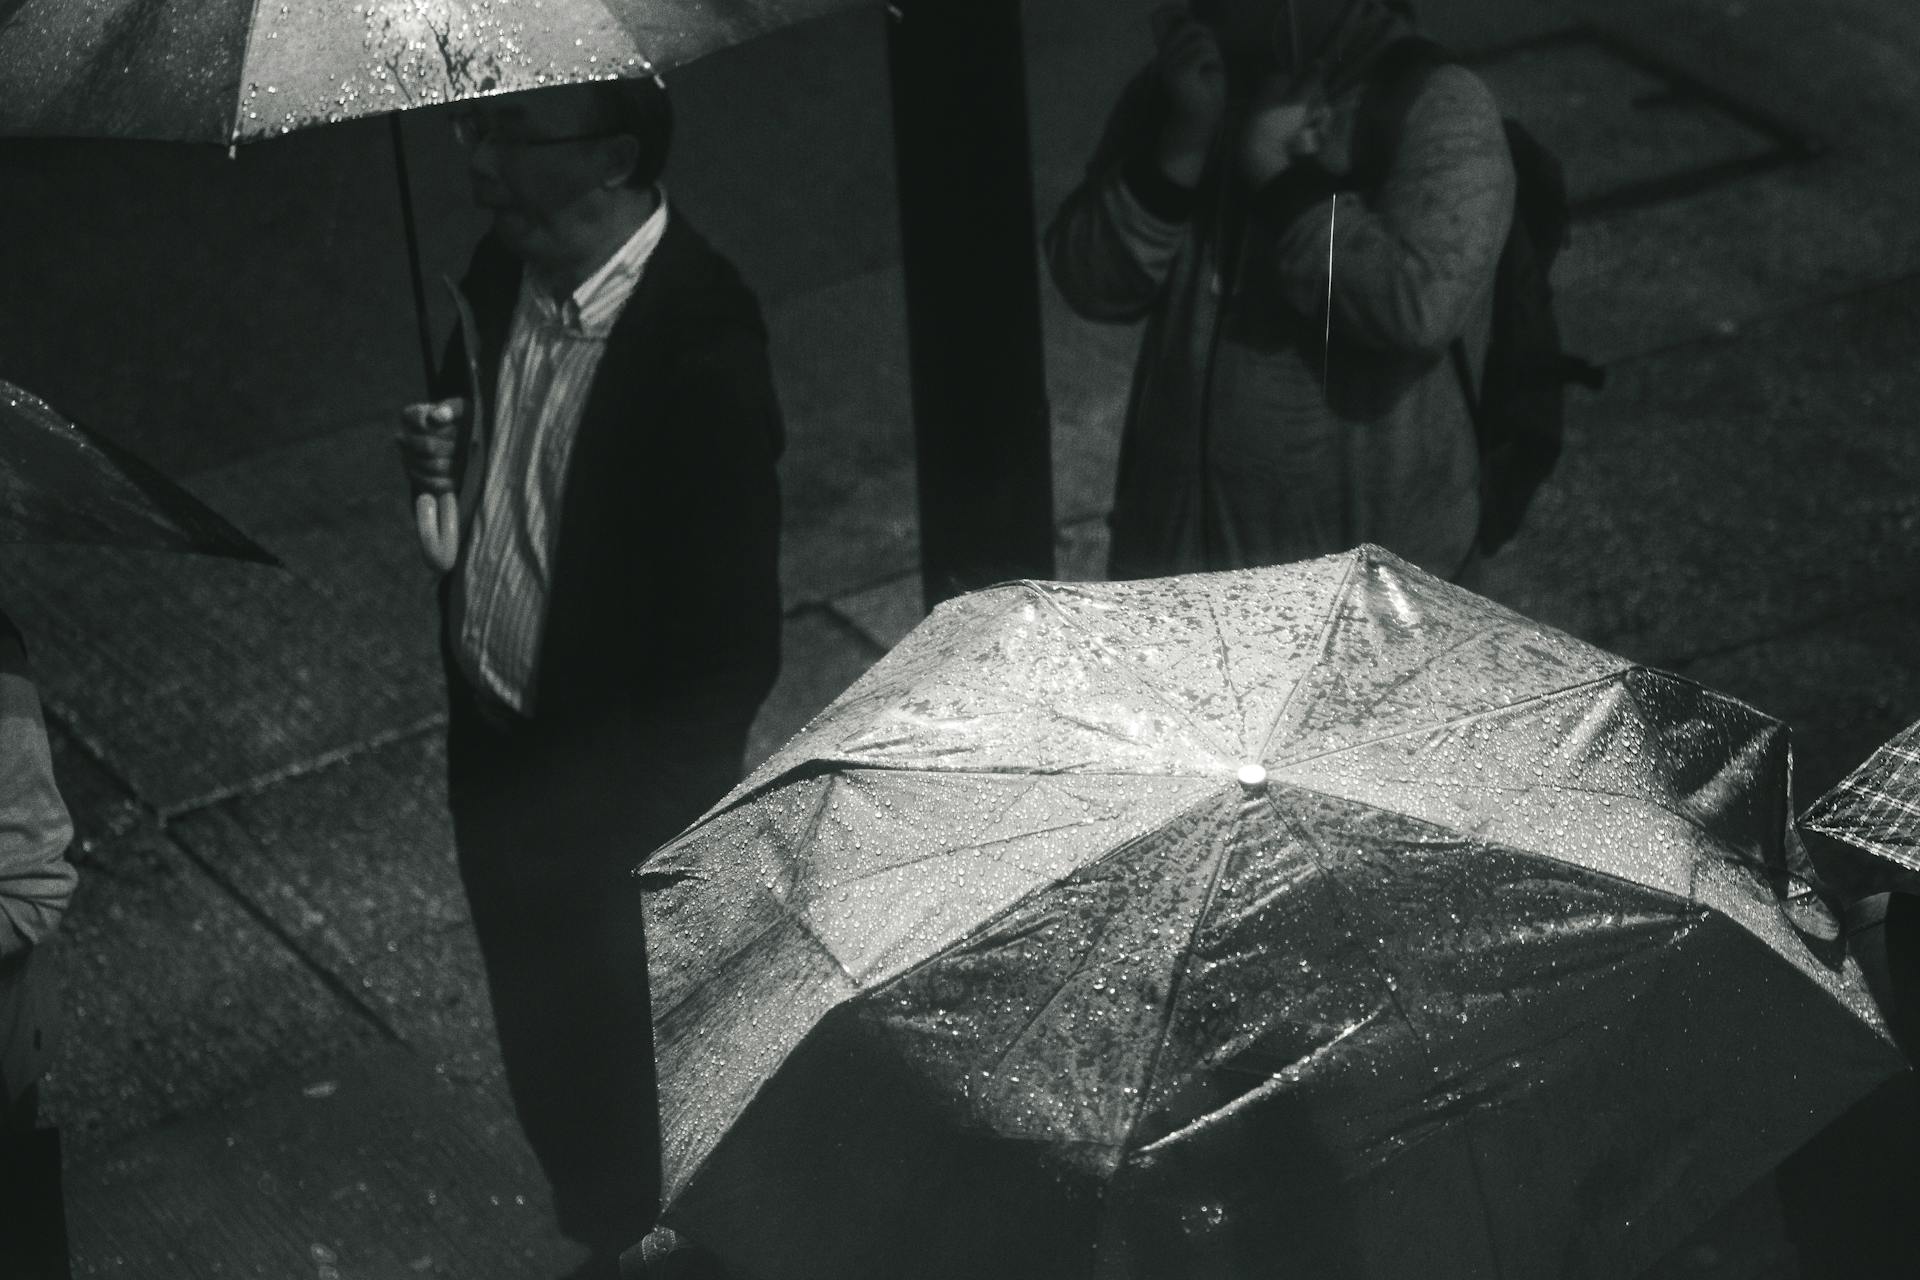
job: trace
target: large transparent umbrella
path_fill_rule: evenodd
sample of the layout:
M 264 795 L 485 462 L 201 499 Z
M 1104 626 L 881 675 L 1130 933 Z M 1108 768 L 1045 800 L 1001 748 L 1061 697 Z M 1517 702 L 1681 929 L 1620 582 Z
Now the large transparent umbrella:
M 1784 727 L 1728 697 L 1596 650 L 1364 546 L 1353 553 L 1267 570 L 1106 585 L 1015 583 L 950 601 L 708 816 L 644 864 L 669 1225 L 701 1239 L 743 1277 L 1625 1276 L 1640 1270 L 1901 1064 L 1854 964 L 1802 939 L 1787 904 L 1803 890 L 1789 866 L 1789 745 Z

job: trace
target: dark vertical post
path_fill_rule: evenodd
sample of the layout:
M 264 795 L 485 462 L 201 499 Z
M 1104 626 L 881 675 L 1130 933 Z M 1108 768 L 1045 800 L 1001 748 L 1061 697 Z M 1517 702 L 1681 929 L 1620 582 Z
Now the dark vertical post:
M 889 46 L 916 440 L 923 585 L 927 607 L 958 593 L 1012 577 L 1051 577 L 1054 572 L 1049 408 L 1046 394 L 1019 0 L 900 0 L 889 7 Z

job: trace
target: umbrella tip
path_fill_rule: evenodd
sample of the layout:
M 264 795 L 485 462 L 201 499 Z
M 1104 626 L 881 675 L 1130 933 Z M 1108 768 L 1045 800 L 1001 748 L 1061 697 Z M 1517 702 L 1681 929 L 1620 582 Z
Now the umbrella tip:
M 1266 782 L 1267 772 L 1264 767 L 1256 763 L 1250 763 L 1241 765 L 1236 773 L 1240 783 L 1250 790 L 1260 787 Z

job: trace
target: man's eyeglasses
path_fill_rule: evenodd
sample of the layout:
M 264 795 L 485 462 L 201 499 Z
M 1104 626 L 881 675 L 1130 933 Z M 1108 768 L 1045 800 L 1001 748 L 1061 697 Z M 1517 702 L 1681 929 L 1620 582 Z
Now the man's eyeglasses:
M 466 112 L 453 115 L 451 125 L 454 136 L 461 145 L 471 148 L 488 142 L 500 148 L 527 148 L 603 139 L 617 135 L 599 132 L 551 137 L 530 137 L 518 135 L 511 128 L 501 129 L 491 118 L 472 112 Z

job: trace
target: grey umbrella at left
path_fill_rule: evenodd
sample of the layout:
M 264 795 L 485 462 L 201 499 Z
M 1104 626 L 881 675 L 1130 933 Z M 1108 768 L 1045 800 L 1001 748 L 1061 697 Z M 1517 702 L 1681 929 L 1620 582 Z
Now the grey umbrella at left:
M 160 471 L 105 439 L 76 425 L 35 395 L 0 380 L 0 543 L 78 543 L 190 552 L 277 564 L 276 558 Z

